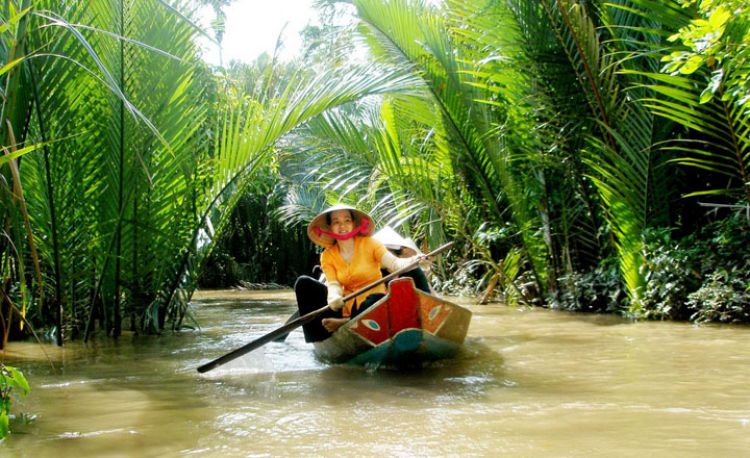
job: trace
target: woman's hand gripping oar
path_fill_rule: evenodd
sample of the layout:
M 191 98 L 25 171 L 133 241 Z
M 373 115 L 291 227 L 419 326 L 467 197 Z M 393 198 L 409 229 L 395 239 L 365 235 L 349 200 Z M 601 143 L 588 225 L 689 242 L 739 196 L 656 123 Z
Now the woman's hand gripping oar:
M 325 311 L 329 309 L 328 305 L 325 306 L 290 321 L 283 326 L 260 337 L 243 346 L 232 351 L 216 359 L 198 367 L 196 370 L 202 374 L 252 351 L 305 324 L 312 321 Z M 429 253 L 418 258 L 413 262 L 399 270 L 395 271 L 363 288 L 348 295 L 343 298 L 344 302 L 354 298 L 385 282 L 389 281 L 401 274 L 413 269 L 424 259 L 432 257 L 450 248 L 454 242 L 450 242 Z

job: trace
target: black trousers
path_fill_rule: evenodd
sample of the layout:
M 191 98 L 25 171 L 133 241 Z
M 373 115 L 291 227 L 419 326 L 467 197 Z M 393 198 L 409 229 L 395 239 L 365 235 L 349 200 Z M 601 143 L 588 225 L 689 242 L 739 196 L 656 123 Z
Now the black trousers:
M 308 276 L 302 276 L 297 279 L 294 287 L 300 316 L 319 309 L 327 304 L 327 288 L 325 284 Z M 322 326 L 322 320 L 326 318 L 342 318 L 342 312 L 328 309 L 311 322 L 302 326 L 306 342 L 315 342 L 325 340 L 332 335 Z M 424 273 L 421 268 L 417 268 L 402 275 L 414 278 L 416 288 L 430 293 L 429 284 Z M 360 304 L 355 304 L 352 310 L 351 317 L 353 318 L 368 308 L 383 297 L 383 293 L 372 293 Z
M 431 292 L 429 283 L 426 276 L 424 272 L 420 267 L 416 267 L 416 268 L 410 271 L 401 274 L 401 277 L 409 277 L 413 279 L 415 284 L 416 288 L 426 293 L 430 294 Z
M 327 288 L 325 284 L 317 280 L 307 276 L 301 276 L 296 281 L 294 287 L 300 316 L 319 309 L 327 304 Z M 322 324 L 322 320 L 326 318 L 342 318 L 342 312 L 328 309 L 319 315 L 315 320 L 303 325 L 303 330 L 306 342 L 315 342 L 324 340 L 330 337 L 331 333 L 326 330 Z M 383 297 L 383 293 L 374 293 L 367 296 L 362 304 L 355 304 L 352 310 L 351 317 L 353 317 L 360 313 Z

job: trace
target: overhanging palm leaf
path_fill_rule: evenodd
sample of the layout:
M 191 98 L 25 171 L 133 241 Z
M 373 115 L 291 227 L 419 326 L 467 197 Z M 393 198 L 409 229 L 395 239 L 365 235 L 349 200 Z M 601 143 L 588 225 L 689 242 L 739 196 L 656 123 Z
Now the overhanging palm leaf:
M 309 184 L 300 184 L 305 187 L 323 187 L 331 200 L 341 201 L 354 200 L 373 214 L 384 225 L 399 227 L 406 233 L 419 233 L 436 219 L 434 213 L 444 211 L 456 184 L 448 155 L 437 145 L 442 134 L 434 126 L 438 122 L 433 105 L 420 97 L 390 96 L 382 99 L 378 106 L 369 106 L 355 113 L 350 110 L 328 113 L 308 124 L 304 138 L 315 138 L 314 143 L 317 152 L 315 162 L 321 164 L 321 170 Z M 410 114 L 422 113 L 420 116 L 403 116 L 395 113 L 403 109 Z M 409 226 L 401 226 L 408 221 L 415 223 L 410 231 Z M 430 243 L 438 243 L 440 239 L 436 238 Z
M 689 77 L 651 73 L 641 74 L 651 79 L 654 83 L 644 85 L 661 97 L 651 97 L 643 100 L 657 115 L 678 123 L 696 132 L 699 138 L 671 142 L 665 149 L 680 155 L 675 161 L 681 164 L 706 170 L 728 177 L 730 185 L 720 188 L 695 190 L 685 196 L 697 195 L 722 194 L 750 203 L 750 117 L 742 106 L 731 101 L 713 100 L 708 103 L 700 103 L 702 88 Z
M 176 299 L 186 299 L 194 287 L 196 278 L 202 264 L 213 247 L 214 242 L 227 222 L 241 192 L 256 170 L 261 167 L 271 158 L 276 144 L 286 135 L 305 122 L 331 108 L 366 97 L 395 91 L 408 93 L 414 85 L 414 79 L 406 73 L 385 73 L 374 67 L 352 69 L 336 74 L 323 74 L 311 80 L 300 73 L 293 78 L 279 96 L 261 100 L 243 101 L 228 109 L 222 121 L 221 129 L 214 148 L 215 156 L 208 171 L 209 179 L 205 194 L 201 196 L 197 210 L 199 224 L 193 229 L 191 239 L 175 268 L 170 272 L 158 298 L 150 307 L 152 311 L 165 308 Z
M 722 72 L 704 69 L 691 75 L 657 73 L 656 68 L 649 70 L 627 69 L 623 73 L 633 74 L 642 78 L 640 88 L 644 88 L 649 92 L 638 94 L 646 106 L 659 116 L 682 125 L 691 131 L 690 137 L 668 142 L 664 150 L 678 156 L 675 162 L 725 176 L 728 180 L 727 185 L 717 188 L 695 190 L 685 196 L 724 194 L 750 203 L 750 156 L 748 126 L 750 115 L 742 109 L 742 101 L 734 99 L 724 92 L 723 81 L 715 77 Z M 695 8 L 682 8 L 681 2 L 673 1 L 660 2 L 660 8 L 653 9 L 653 0 L 632 0 L 638 8 L 628 9 L 635 14 L 657 20 L 665 27 L 661 34 L 662 40 L 686 26 L 699 15 Z M 718 96 L 704 103 L 705 87 L 708 81 L 713 81 Z M 640 53 L 651 53 L 658 57 L 665 53 L 665 48 L 650 47 Z

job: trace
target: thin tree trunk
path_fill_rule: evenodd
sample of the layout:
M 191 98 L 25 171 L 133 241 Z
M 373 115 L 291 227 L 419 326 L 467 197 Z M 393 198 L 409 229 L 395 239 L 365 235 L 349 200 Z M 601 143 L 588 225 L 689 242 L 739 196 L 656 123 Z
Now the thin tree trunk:
M 56 315 L 58 332 L 56 338 L 56 342 L 58 346 L 63 346 L 64 338 L 63 332 L 64 310 L 64 304 L 62 298 L 62 285 L 60 255 L 56 210 L 54 195 L 54 188 L 51 171 L 49 146 L 45 145 L 43 148 L 44 154 L 44 162 L 46 181 L 46 189 L 50 213 L 50 225 L 53 250 L 53 260 L 55 291 L 55 298 L 50 302 L 53 306 L 57 305 Z M 32 84 L 33 98 L 37 108 L 36 112 L 42 141 L 46 142 L 49 138 L 47 134 L 45 121 L 42 115 L 43 111 L 39 97 L 35 68 L 33 64 L 30 67 L 30 72 Z M 49 306 L 42 310 L 49 310 Z
M 116 227 L 116 241 L 115 274 L 113 320 L 112 328 L 110 332 L 112 336 L 116 338 L 120 336 L 121 332 L 121 271 L 122 265 L 121 261 L 122 249 L 122 219 L 121 217 L 125 203 L 123 198 L 124 190 L 125 146 L 125 110 L 124 101 L 120 98 L 119 107 L 119 157 L 118 180 L 118 219 Z M 125 96 L 126 94 L 124 69 L 125 53 L 125 41 L 119 41 L 120 59 L 120 91 Z M 124 6 L 124 1 L 120 1 L 120 35 L 125 37 L 124 17 L 125 13 Z
M 8 291 L 10 284 L 10 277 L 8 280 L 3 282 L 4 283 L 0 289 L 0 293 L 3 297 L 0 297 L 0 351 L 6 347 L 10 331 L 12 312 L 12 304 L 5 291 Z

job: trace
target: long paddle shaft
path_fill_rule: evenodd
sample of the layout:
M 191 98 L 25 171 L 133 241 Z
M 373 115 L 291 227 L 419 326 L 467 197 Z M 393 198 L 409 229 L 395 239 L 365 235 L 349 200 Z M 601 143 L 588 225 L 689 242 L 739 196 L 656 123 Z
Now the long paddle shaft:
M 330 308 L 329 304 L 316 310 L 299 317 L 276 329 L 254 340 L 249 343 L 226 354 L 197 368 L 197 372 L 204 373 L 237 358 L 258 348 L 282 335 L 287 334 L 293 330 L 311 321 Z M 452 246 L 454 242 L 449 242 L 406 266 L 398 270 L 393 272 L 363 288 L 344 297 L 343 300 L 346 302 L 364 293 L 385 282 L 387 282 L 401 274 L 415 268 L 422 259 L 432 257 L 446 250 Z

